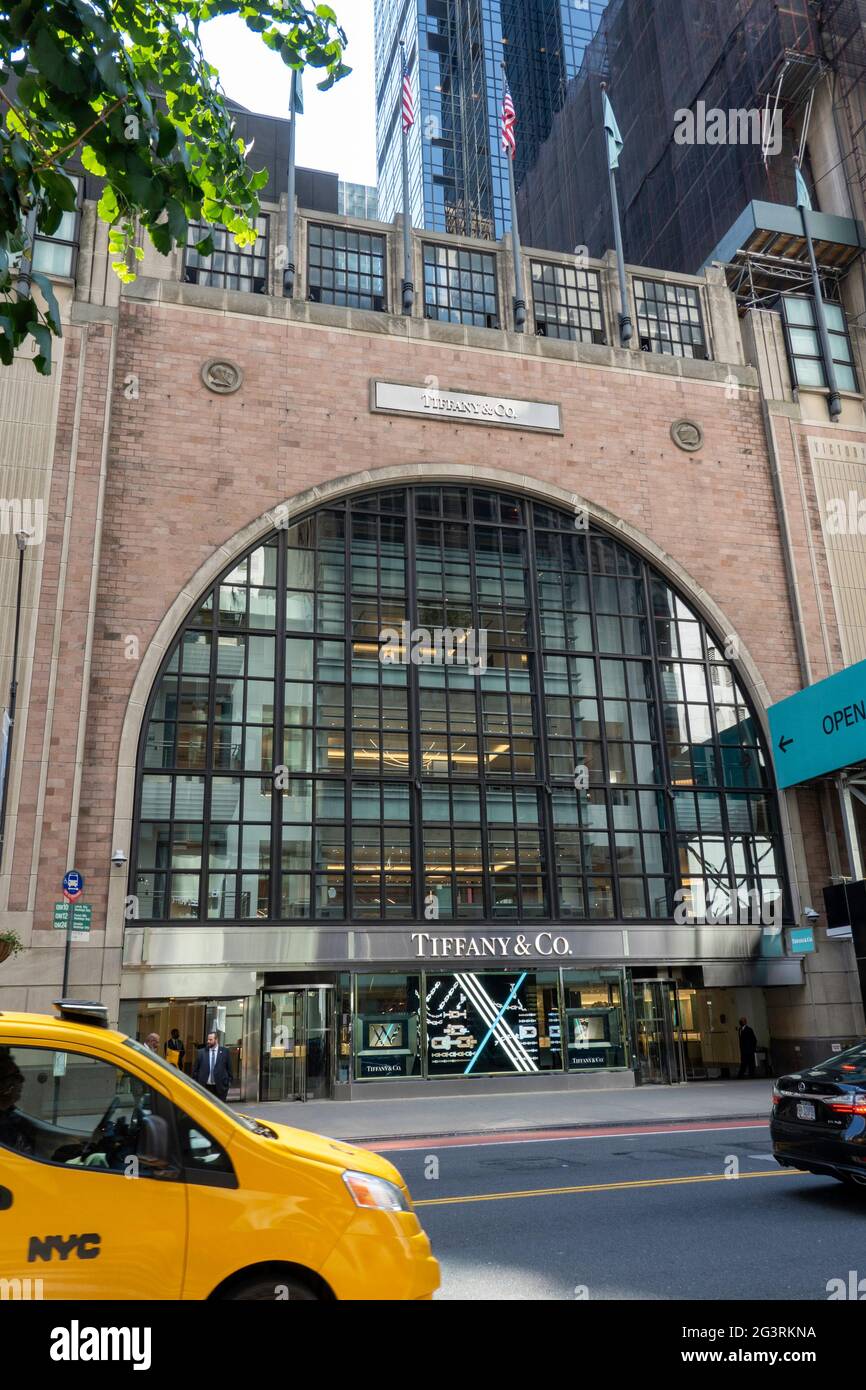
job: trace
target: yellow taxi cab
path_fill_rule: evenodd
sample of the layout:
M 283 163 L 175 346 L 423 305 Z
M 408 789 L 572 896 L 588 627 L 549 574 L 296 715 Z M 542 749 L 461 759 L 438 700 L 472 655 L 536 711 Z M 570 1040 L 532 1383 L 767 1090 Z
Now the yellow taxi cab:
M 22 1288 L 47 1299 L 430 1300 L 439 1283 L 439 1266 L 415 1214 L 403 1178 L 391 1164 L 371 1152 L 285 1126 L 242 1116 L 140 1043 L 107 1028 L 107 1010 L 99 1003 L 57 1000 L 58 1017 L 0 1012 L 0 1292 L 7 1298 Z

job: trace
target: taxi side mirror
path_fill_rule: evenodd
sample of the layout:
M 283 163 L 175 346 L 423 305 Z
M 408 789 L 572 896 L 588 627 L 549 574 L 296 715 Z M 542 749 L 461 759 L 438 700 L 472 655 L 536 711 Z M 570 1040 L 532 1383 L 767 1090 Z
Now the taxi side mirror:
M 162 1116 L 148 1115 L 142 1118 L 137 1155 L 140 1165 L 148 1169 L 152 1176 L 174 1176 L 179 1171 L 172 1161 L 170 1133 L 168 1122 Z

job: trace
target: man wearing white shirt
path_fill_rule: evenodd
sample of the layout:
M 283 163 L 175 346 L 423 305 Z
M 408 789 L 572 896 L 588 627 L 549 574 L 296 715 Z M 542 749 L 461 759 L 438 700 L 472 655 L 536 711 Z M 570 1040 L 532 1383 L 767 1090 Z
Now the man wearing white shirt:
M 198 1051 L 192 1074 L 193 1078 L 221 1100 L 225 1100 L 232 1081 L 231 1062 L 228 1049 L 219 1044 L 218 1034 L 212 1030 L 207 1037 L 206 1046 Z

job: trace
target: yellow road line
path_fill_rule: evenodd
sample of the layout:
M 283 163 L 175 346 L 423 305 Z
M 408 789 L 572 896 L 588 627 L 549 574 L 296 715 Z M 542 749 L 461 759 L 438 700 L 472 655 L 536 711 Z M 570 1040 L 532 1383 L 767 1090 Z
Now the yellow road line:
M 453 1204 L 517 1199 L 558 1195 L 570 1195 L 686 1184 L 724 1181 L 731 1182 L 754 1178 L 772 1178 L 798 1176 L 797 1170 L 781 1169 L 741 1173 L 735 1178 L 722 1174 L 663 1178 L 578 1186 L 449 1197 L 414 1201 L 413 1206 L 417 1208 Z

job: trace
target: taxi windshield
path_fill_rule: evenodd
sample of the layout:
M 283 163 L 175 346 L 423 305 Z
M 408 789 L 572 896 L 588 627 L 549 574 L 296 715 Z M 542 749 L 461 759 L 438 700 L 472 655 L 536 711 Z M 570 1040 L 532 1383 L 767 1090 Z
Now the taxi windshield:
M 239 1126 L 251 1132 L 257 1132 L 259 1127 L 256 1121 L 240 1114 L 201 1085 L 140 1042 L 127 1037 L 124 1044 L 158 1065 L 175 1079 L 179 1080 L 218 1109 Z

